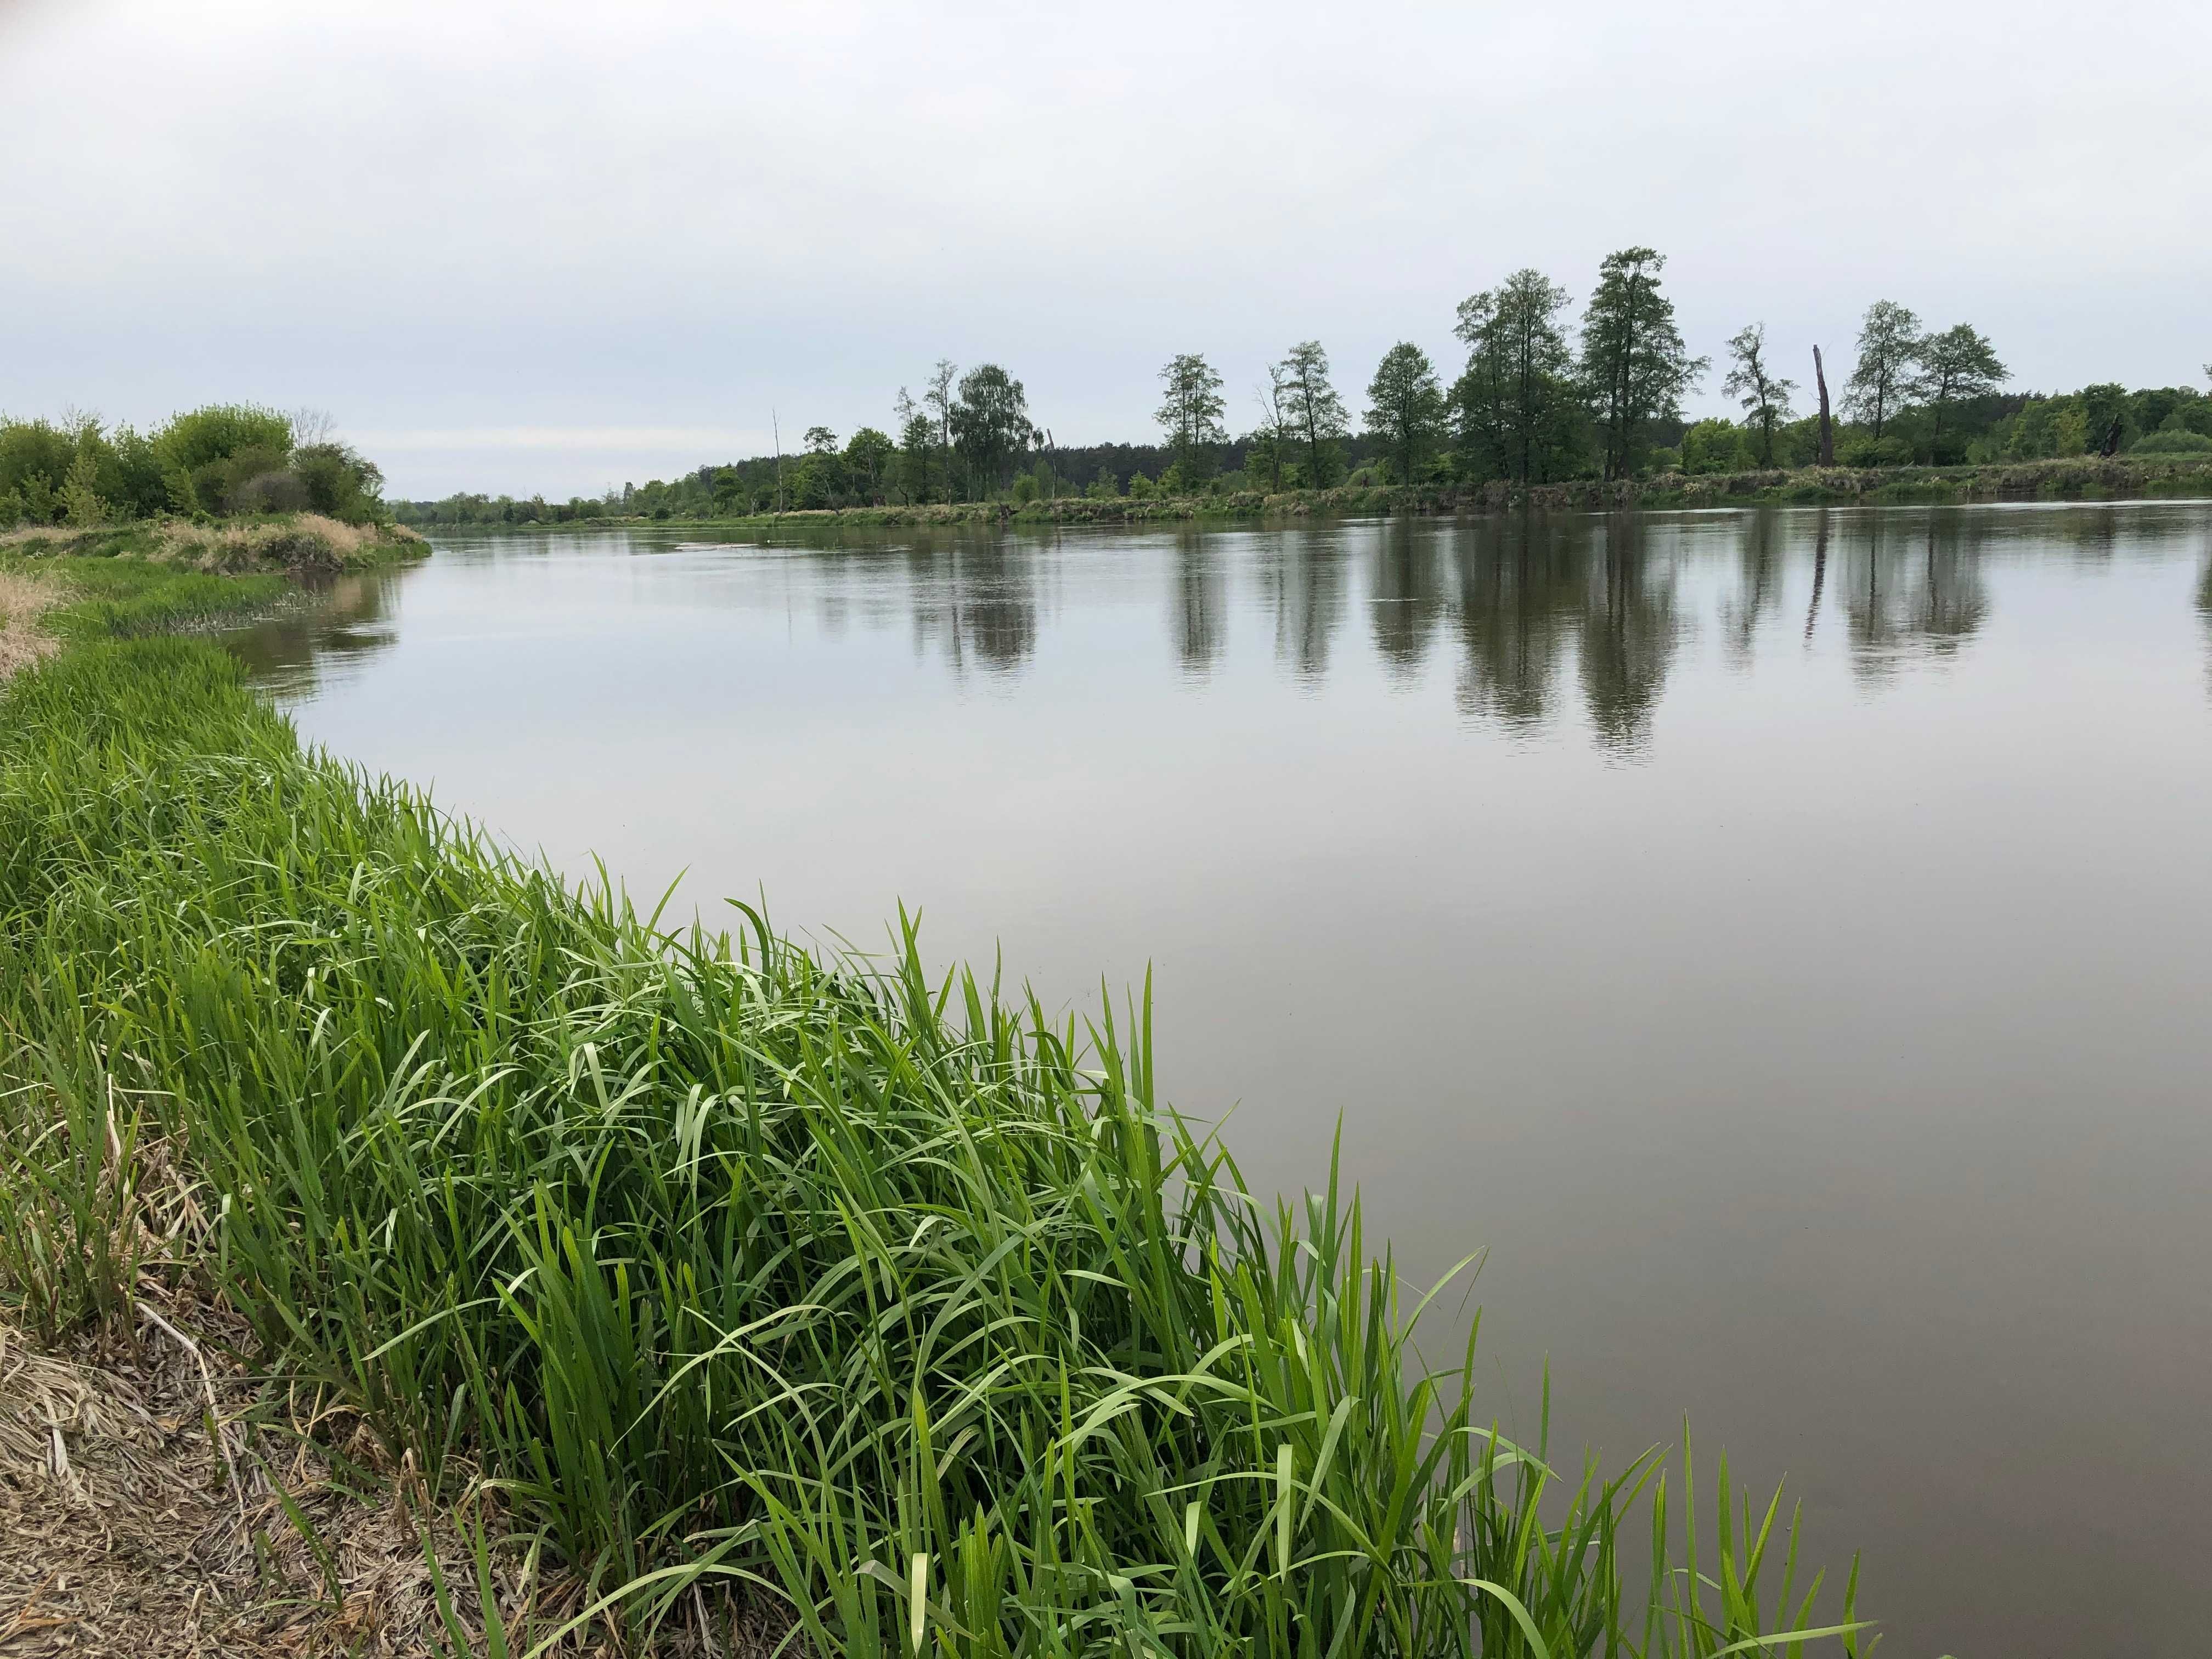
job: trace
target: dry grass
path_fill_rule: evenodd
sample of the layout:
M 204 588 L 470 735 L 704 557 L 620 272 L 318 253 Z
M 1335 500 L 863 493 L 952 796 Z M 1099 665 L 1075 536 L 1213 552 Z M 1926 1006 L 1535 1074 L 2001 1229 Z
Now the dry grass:
M 0 684 L 4 684 L 14 673 L 58 649 L 57 642 L 39 623 L 42 614 L 62 597 L 58 582 L 19 572 L 0 570 Z
M 133 1341 L 82 1340 L 64 1353 L 44 1352 L 0 1323 L 0 1655 L 16 1659 L 216 1656 L 424 1659 L 449 1651 L 409 1492 L 421 1489 L 405 1469 L 376 1471 L 381 1451 L 355 1418 L 276 1407 L 217 1339 L 243 1337 L 217 1310 L 187 1303 L 155 1316 L 148 1299 Z M 549 1632 L 586 1606 L 586 1585 L 538 1573 L 525 1540 L 491 1546 L 492 1577 L 508 1627 Z M 496 1540 L 500 1518 L 488 1505 L 436 1517 L 430 1533 L 471 1650 L 482 1651 L 471 1534 L 479 1517 Z M 665 1628 L 649 1651 L 659 1656 L 765 1654 L 775 1633 L 722 1607 L 711 1645 L 690 1622 Z M 597 1620 L 557 1652 L 605 1659 L 630 1651 L 611 1623 Z
M 114 553 L 218 575 L 277 571 L 296 574 L 334 572 L 378 562 L 406 544 L 422 544 L 422 538 L 404 528 L 350 525 L 323 515 L 303 513 L 277 520 L 198 525 L 176 518 L 96 528 L 33 527 L 0 535 L 0 550 L 37 558 Z

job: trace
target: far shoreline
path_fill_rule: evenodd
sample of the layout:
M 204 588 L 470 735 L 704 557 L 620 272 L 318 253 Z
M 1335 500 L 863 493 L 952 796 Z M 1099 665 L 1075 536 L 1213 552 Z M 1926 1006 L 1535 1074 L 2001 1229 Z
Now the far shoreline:
M 405 514 L 401 522 L 416 529 L 471 530 L 673 527 L 760 529 L 794 524 L 896 527 L 986 524 L 1119 525 L 1202 520 L 1258 520 L 1352 516 L 1444 516 L 1529 511 L 1659 511 L 1759 505 L 1934 505 L 2011 501 L 2108 501 L 2212 497 L 2212 459 L 2193 457 L 2073 458 L 2017 464 L 1870 469 L 1812 468 L 1703 475 L 1672 472 L 1626 480 L 1579 479 L 1540 484 L 1494 480 L 1480 485 L 1345 486 L 1329 489 L 1146 497 L 1071 495 L 1030 500 L 848 507 L 712 517 L 581 516 L 507 520 L 452 520 Z

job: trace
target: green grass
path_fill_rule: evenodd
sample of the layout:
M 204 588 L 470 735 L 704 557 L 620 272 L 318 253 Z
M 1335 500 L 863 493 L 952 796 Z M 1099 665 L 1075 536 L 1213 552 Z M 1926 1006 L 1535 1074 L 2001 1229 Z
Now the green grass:
M 887 966 L 810 955 L 739 908 L 731 933 L 665 933 L 604 884 L 572 886 L 439 815 L 416 790 L 309 752 L 213 644 L 175 638 L 92 641 L 97 621 L 131 630 L 153 614 L 114 594 L 79 602 L 68 652 L 20 678 L 0 702 L 0 1275 L 22 1317 L 46 1333 L 123 1316 L 143 1274 L 195 1277 L 243 1314 L 274 1381 L 352 1407 L 439 1491 L 479 1470 L 498 1485 L 510 1522 L 595 1581 L 642 1634 L 699 1580 L 778 1599 L 816 1654 L 992 1659 L 1080 1654 L 1698 1656 L 1855 1645 L 1854 1596 L 1799 1569 L 1796 1518 L 1719 1483 L 1700 1506 L 1686 1448 L 1607 1473 L 1553 1464 L 1547 1419 L 1529 1446 L 1504 1438 L 1475 1390 L 1474 1343 L 1431 1373 L 1412 1346 L 1419 1307 L 1334 1182 L 1295 1205 L 1249 1193 L 1226 1151 L 1158 1101 L 1147 994 L 1079 1023 L 962 974 L 931 976 L 909 927 Z

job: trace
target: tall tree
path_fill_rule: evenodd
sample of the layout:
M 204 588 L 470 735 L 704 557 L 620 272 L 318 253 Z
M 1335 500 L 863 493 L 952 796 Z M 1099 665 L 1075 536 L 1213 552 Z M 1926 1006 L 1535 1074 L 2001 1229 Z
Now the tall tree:
M 1227 434 L 1221 419 L 1225 405 L 1219 393 L 1223 380 L 1200 354 L 1180 354 L 1159 371 L 1164 398 L 1156 416 L 1167 435 L 1175 459 L 1187 477 L 1195 477 L 1210 470 L 1211 447 L 1226 441 Z
M 1870 424 L 1872 437 L 1879 443 L 1885 426 L 1906 394 L 1923 342 L 1919 319 L 1909 308 L 1891 301 L 1876 301 L 1865 313 L 1857 343 L 1857 362 L 1846 385 L 1844 402 L 1846 410 Z
M 1307 487 L 1326 489 L 1334 482 L 1339 459 L 1335 441 L 1347 434 L 1350 425 L 1343 401 L 1332 385 L 1328 356 L 1317 340 L 1297 343 L 1278 367 L 1281 374 L 1282 403 L 1285 423 L 1304 448 Z
M 2009 374 L 1987 339 L 1968 324 L 1962 323 L 1922 338 L 1909 388 L 1912 395 L 1930 407 L 1934 418 L 1930 459 L 1941 459 L 1936 452 L 1950 407 L 1960 400 L 1989 395 L 1998 390 Z
M 1026 447 L 1032 429 L 1023 386 L 996 364 L 984 363 L 961 377 L 951 420 L 952 442 L 968 466 L 972 487 L 986 498 L 1004 485 L 1011 461 Z
M 1469 348 L 1468 364 L 1452 392 L 1470 476 L 1503 477 L 1523 482 L 1548 480 L 1565 467 L 1578 445 L 1579 415 L 1571 380 L 1571 355 L 1558 317 L 1570 301 L 1566 291 L 1532 268 L 1510 275 L 1498 289 L 1472 295 L 1460 305 L 1455 332 Z
M 1765 361 L 1764 324 L 1747 325 L 1727 343 L 1732 365 L 1723 382 L 1723 392 L 1736 398 L 1747 413 L 1747 422 L 1759 433 L 1760 463 L 1764 468 L 1774 466 L 1774 430 L 1778 424 L 1792 417 L 1790 398 L 1796 388 L 1795 382 L 1772 375 Z
M 1660 289 L 1665 258 L 1652 248 L 1638 246 L 1611 253 L 1601 264 L 1600 280 L 1586 310 L 1583 325 L 1583 374 L 1601 423 L 1605 477 L 1626 477 L 1644 447 L 1647 428 L 1655 419 L 1678 416 L 1681 398 L 1704 372 L 1708 360 L 1691 357 L 1675 325 L 1674 303 Z
M 937 453 L 941 465 L 948 500 L 951 495 L 952 418 L 956 400 L 956 366 L 948 359 L 939 359 L 930 374 L 921 400 L 921 408 L 933 425 Z
M 1434 447 L 1443 426 L 1446 400 L 1431 361 L 1417 344 L 1401 342 L 1384 354 L 1368 390 L 1368 430 L 1382 440 L 1396 468 L 1398 483 L 1415 483 L 1417 465 Z
M 1270 492 L 1279 492 L 1283 486 L 1283 462 L 1291 440 L 1285 411 L 1285 371 L 1282 363 L 1268 365 L 1268 385 L 1265 392 L 1255 392 L 1262 410 L 1262 424 L 1248 442 L 1246 465 L 1247 477 L 1255 483 L 1261 471 L 1267 473 Z

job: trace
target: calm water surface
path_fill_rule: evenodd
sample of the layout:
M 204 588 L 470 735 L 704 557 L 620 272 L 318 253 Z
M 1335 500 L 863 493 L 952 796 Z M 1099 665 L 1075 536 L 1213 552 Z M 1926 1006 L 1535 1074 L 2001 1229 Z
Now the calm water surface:
M 402 775 L 572 872 L 597 853 L 647 901 L 677 881 L 680 908 L 766 893 L 780 926 L 875 949 L 899 901 L 921 907 L 934 954 L 1004 962 L 1058 1005 L 1156 975 L 1163 1087 L 1192 1113 L 1237 1112 L 1230 1139 L 1255 1182 L 1291 1189 L 1321 1177 L 1340 1118 L 1346 1167 L 1415 1278 L 1488 1247 L 1478 1286 L 1496 1411 L 1526 1424 L 1547 1355 L 1560 1430 L 1620 1461 L 1692 1423 L 1755 1482 L 1792 1478 L 1819 1560 L 1866 1549 L 1865 1593 L 1897 1657 L 2204 1654 L 2212 1530 L 2212 506 L 2148 506 L 1772 512 L 1057 534 L 850 532 L 840 542 L 726 544 L 659 532 L 444 540 L 427 566 L 342 586 L 322 613 L 256 630 L 239 643 L 314 741 Z

